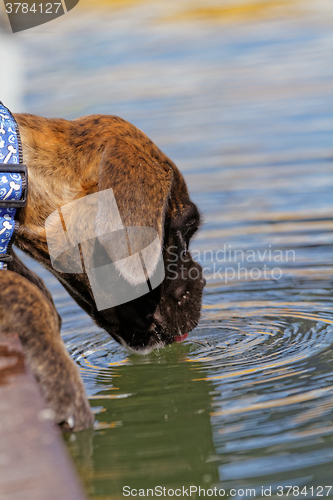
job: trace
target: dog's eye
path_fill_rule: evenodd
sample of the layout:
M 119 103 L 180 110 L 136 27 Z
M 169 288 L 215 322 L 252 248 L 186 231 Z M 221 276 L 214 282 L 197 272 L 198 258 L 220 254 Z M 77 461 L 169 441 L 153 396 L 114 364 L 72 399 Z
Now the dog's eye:
M 192 228 L 188 226 L 184 226 L 180 231 L 183 238 L 185 238 L 186 235 L 188 235 L 191 229 Z
M 190 240 L 197 230 L 198 228 L 198 221 L 194 219 L 191 219 L 181 226 L 180 226 L 178 230 L 176 231 L 181 242 L 185 248 L 186 252 L 189 246 Z
M 193 235 L 195 232 L 197 228 L 195 222 L 189 224 L 187 224 L 182 227 L 179 231 L 180 234 L 183 240 L 185 241 L 186 245 L 188 245 L 190 239 Z

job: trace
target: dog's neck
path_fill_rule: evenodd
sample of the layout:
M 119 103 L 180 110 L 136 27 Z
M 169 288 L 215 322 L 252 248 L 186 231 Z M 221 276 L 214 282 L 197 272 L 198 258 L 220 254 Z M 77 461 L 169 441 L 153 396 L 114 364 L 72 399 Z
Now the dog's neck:
M 23 149 L 23 159 L 28 168 L 28 205 L 18 213 L 20 228 L 15 242 L 17 246 L 38 260 L 48 258 L 48 253 L 45 230 L 45 222 L 47 217 L 64 205 L 93 191 L 98 182 L 96 163 L 101 159 L 95 154 L 92 158 L 92 153 L 87 150 L 84 155 L 76 155 L 77 148 L 86 149 L 84 137 L 80 138 L 72 122 L 60 119 L 51 120 L 30 115 L 15 114 L 21 137 Z M 84 158 L 85 164 L 81 164 Z

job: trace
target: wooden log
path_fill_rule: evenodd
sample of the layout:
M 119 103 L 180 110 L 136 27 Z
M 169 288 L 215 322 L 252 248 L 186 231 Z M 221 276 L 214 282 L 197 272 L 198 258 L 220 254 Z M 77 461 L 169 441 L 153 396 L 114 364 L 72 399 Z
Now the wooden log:
M 37 383 L 30 371 L 25 360 L 21 343 L 17 334 L 0 334 L 0 500 L 82 500 L 86 499 L 62 440 L 61 434 L 52 421 L 52 413 L 45 408 Z

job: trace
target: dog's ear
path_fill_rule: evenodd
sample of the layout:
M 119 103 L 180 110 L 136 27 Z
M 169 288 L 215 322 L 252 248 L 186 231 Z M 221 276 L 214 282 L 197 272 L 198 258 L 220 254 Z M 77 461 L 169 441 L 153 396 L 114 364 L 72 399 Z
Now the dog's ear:
M 100 165 L 99 182 L 99 189 L 100 195 L 103 190 L 112 189 L 122 224 L 126 231 L 127 237 L 122 236 L 123 232 L 119 231 L 119 237 L 117 241 L 117 252 L 116 267 L 125 280 L 135 286 L 145 281 L 147 277 L 151 279 L 160 260 L 164 234 L 164 220 L 170 194 L 173 176 L 172 170 L 166 165 L 161 165 L 152 158 L 126 141 L 122 141 L 105 151 Z M 109 210 L 99 201 L 98 234 L 102 236 L 110 227 L 110 221 L 107 216 Z M 121 259 L 121 254 L 125 255 L 128 248 L 131 255 L 137 254 L 143 250 L 144 264 L 148 276 L 142 274 L 142 263 L 137 258 L 137 265 L 134 259 Z M 100 236 L 99 240 L 110 256 L 114 259 L 115 251 L 111 249 L 107 238 Z M 99 198 L 107 200 L 108 196 Z M 114 243 L 115 236 L 111 239 Z

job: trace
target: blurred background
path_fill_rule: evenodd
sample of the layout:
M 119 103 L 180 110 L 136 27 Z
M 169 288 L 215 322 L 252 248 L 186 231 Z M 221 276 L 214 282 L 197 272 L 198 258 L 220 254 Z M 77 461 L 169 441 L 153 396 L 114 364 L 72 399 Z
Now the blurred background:
M 176 163 L 184 175 L 192 197 L 204 215 L 204 225 L 192 245 L 206 269 L 207 282 L 201 323 L 185 342 L 144 357 L 131 356 L 95 326 L 45 270 L 24 258 L 47 282 L 63 320 L 62 337 L 81 370 L 96 417 L 95 430 L 66 436 L 67 444 L 91 499 L 122 498 L 123 485 L 139 488 L 197 486 L 229 488 L 255 488 L 259 499 L 262 487 L 272 487 L 272 498 L 278 498 L 278 486 L 292 485 L 309 498 L 321 492 L 317 487 L 331 484 L 333 457 L 333 318 L 332 314 L 333 222 L 333 5 L 331 0 L 113 0 L 81 1 L 71 12 L 49 23 L 13 36 L 3 10 L 0 17 L 1 100 L 12 109 L 50 117 L 74 118 L 92 112 L 118 115 L 139 127 Z M 241 251 L 222 263 L 216 257 L 216 251 L 226 249 Z M 270 270 L 265 277 L 261 269 L 265 264 Z M 333 496 L 326 488 L 323 496 Z

